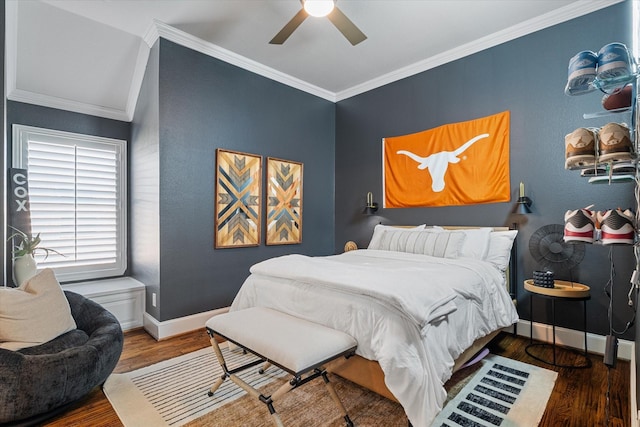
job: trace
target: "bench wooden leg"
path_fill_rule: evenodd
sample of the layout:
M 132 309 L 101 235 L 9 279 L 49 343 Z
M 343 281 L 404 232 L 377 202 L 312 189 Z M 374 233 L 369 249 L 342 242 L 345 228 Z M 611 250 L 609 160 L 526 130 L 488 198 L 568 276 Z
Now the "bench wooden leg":
M 250 395 L 266 404 L 269 410 L 273 422 L 276 427 L 284 427 L 282 422 L 278 414 L 273 407 L 273 398 L 269 396 L 265 396 L 261 394 L 253 387 L 236 375 L 235 372 L 238 372 L 262 362 L 261 361 L 253 362 L 237 368 L 229 370 L 219 345 L 212 332 L 208 330 L 210 337 L 210 342 L 219 363 L 223 371 L 223 375 L 216 381 L 207 394 L 210 398 L 228 377 L 238 386 L 244 390 Z M 274 396 L 279 397 L 294 388 L 296 383 L 286 383 L 277 390 Z M 259 372 L 262 374 L 272 364 L 265 362 Z
M 255 397 L 258 398 L 260 395 L 254 388 L 235 375 L 236 372 L 238 372 L 262 362 L 259 360 L 231 370 L 228 369 L 226 362 L 217 341 L 211 336 L 210 341 L 217 359 L 223 371 L 223 375 L 218 379 L 210 389 L 208 395 L 210 398 L 215 392 L 228 377 L 236 384 Z
M 279 416 L 275 411 L 272 415 L 272 419 L 276 427 L 284 427 L 284 426 Z
M 281 386 L 270 396 L 272 401 L 274 401 L 278 400 L 284 395 L 293 389 L 297 387 L 298 381 L 295 377 L 289 381 L 285 383 Z
M 264 374 L 264 372 L 272 365 L 269 361 L 265 362 L 263 366 L 258 372 L 260 374 Z
M 347 413 L 346 409 L 341 401 L 328 377 L 326 370 L 321 373 L 326 387 L 329 393 L 334 401 L 338 407 L 348 427 L 352 427 L 353 423 L 350 419 Z
M 210 398 L 215 392 L 222 384 L 226 380 L 227 376 L 227 371 L 226 364 L 218 344 L 216 340 L 211 335 L 210 341 L 217 359 L 223 371 L 223 375 L 218 379 L 210 389 L 208 393 L 207 393 Z
M 224 373 L 214 384 L 210 389 L 208 393 L 209 398 L 210 397 L 213 396 L 216 391 L 222 384 L 227 377 L 226 373 L 225 375 Z
M 225 372 L 227 371 L 226 367 L 226 363 L 222 354 L 218 343 L 213 336 L 211 336 L 210 341 L 217 359 L 223 370 Z

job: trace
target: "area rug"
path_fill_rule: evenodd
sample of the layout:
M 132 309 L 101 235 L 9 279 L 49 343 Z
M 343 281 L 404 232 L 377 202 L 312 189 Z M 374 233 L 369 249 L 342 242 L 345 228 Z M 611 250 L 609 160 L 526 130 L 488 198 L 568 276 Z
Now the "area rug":
M 444 427 L 464 426 L 475 427 L 493 426 L 508 427 L 537 427 L 541 419 L 557 378 L 556 372 L 495 355 L 490 355 L 482 360 L 482 366 L 456 395 L 452 397 L 431 426 Z
M 273 423 L 265 404 L 250 396 L 230 381 L 226 381 L 212 398 L 207 396 L 208 389 L 222 373 L 211 347 L 125 374 L 112 374 L 105 384 L 104 391 L 125 427 L 151 426 L 220 427 L 271 427 Z M 491 354 L 481 362 L 457 372 L 447 383 L 448 399 L 445 407 L 434 423 L 432 427 L 455 426 L 536 426 L 541 418 L 557 377 L 555 372 Z M 283 396 L 275 405 L 285 426 L 324 427 L 344 426 L 344 421 L 321 380 L 315 380 Z M 332 374 L 331 381 L 355 425 L 359 427 L 377 426 L 392 427 L 407 427 L 407 419 L 400 405 Z M 272 366 L 264 375 L 256 374 L 257 369 L 248 369 L 241 377 L 267 395 L 276 390 L 289 376 Z M 222 348 L 230 368 L 254 356 Z
M 247 394 L 230 381 L 225 381 L 212 398 L 207 393 L 216 380 L 221 377 L 222 371 L 211 346 L 197 351 L 124 374 L 112 374 L 105 383 L 103 390 L 124 425 L 128 427 L 145 426 L 181 426 Z M 248 370 L 237 375 L 253 386 L 259 388 L 284 375 L 283 371 L 272 369 L 262 375 L 258 373 L 257 368 Z M 256 359 L 256 357 L 238 350 L 231 351 L 225 346 L 221 346 L 229 370 Z

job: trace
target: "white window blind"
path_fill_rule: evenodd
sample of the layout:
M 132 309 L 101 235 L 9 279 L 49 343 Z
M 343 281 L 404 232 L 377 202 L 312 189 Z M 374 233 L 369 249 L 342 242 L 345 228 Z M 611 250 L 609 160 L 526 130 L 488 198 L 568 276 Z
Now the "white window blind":
M 40 234 L 42 241 L 41 246 L 59 251 L 63 256 L 51 252 L 47 258 L 41 251 L 36 258 L 39 269 L 49 267 L 54 269 L 59 281 L 81 280 L 122 275 L 126 269 L 126 204 L 125 159 L 126 145 L 124 141 L 23 126 L 14 125 L 14 167 L 27 169 L 32 234 Z

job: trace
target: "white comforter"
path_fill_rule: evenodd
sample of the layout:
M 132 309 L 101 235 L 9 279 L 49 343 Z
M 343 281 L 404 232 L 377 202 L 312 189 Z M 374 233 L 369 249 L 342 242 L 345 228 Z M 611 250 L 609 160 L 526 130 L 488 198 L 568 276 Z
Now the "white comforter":
M 289 255 L 266 260 L 251 267 L 251 272 L 232 304 L 231 311 L 254 306 L 268 307 L 317 322 L 352 335 L 358 342 L 357 353 L 368 359 L 378 361 L 385 375 L 386 385 L 402 405 L 413 426 L 428 426 L 441 409 L 446 396 L 443 384 L 451 375 L 455 359 L 477 339 L 497 329 L 511 325 L 519 319 L 504 285 L 504 275 L 489 263 L 468 258 L 455 260 L 403 253 L 371 250 L 360 250 L 327 257 L 310 257 L 299 255 Z

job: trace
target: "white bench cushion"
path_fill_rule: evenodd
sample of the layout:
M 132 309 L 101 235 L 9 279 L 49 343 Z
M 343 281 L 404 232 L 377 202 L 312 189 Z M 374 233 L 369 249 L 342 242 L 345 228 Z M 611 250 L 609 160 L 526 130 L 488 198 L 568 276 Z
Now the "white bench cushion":
M 354 338 L 349 335 L 339 331 L 271 309 L 260 307 L 253 307 L 246 309 L 230 312 L 212 317 L 206 323 L 206 327 L 240 345 L 249 349 L 272 362 L 296 374 L 301 374 L 356 347 L 357 343 Z

